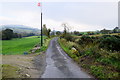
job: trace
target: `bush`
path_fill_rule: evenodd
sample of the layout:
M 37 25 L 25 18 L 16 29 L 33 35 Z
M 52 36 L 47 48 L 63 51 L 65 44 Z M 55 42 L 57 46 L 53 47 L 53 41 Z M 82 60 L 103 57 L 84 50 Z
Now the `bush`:
M 81 37 L 78 42 L 79 44 L 83 44 L 92 43 L 93 41 L 94 40 L 90 37 L 86 35 L 85 35 Z
M 96 75 L 98 78 L 105 78 L 106 75 L 103 73 L 104 68 L 101 66 L 94 66 L 96 65 L 90 67 L 92 74 Z
M 90 69 L 92 73 L 93 74 L 99 78 L 117 78 L 119 77 L 119 73 L 118 72 L 110 71 L 107 73 L 105 73 L 106 69 L 105 71 L 105 67 L 101 66 L 98 66 L 94 65 L 90 67 Z M 104 79 L 100 79 L 103 80 L 104 80 Z M 113 79 L 109 79 L 111 80 Z M 105 79 L 106 80 L 108 79 Z
M 68 41 L 73 41 L 73 36 L 67 33 L 66 35 L 64 34 L 60 37 L 63 38 L 64 38 Z
M 103 36 L 100 40 L 100 44 L 99 47 L 102 48 L 109 50 L 116 51 L 120 51 L 120 37 L 119 36 L 115 36 L 105 35 L 107 36 Z

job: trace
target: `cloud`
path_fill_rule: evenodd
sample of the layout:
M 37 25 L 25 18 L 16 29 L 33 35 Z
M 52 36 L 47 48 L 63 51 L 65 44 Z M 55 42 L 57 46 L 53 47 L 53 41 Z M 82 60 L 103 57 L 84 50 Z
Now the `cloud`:
M 44 20 L 43 18 L 43 23 L 47 25 L 47 27 L 53 30 L 53 29 L 62 31 L 63 29 L 62 25 L 61 27 L 62 21 L 58 21 L 50 19 L 45 18 Z
M 13 16 L 15 17 L 13 18 L 8 17 L 0 16 L 0 23 L 2 20 L 2 24 L 1 25 L 11 24 L 22 25 L 20 24 L 28 26 L 35 28 L 39 28 L 40 30 L 40 24 L 41 26 L 40 21 L 40 14 L 39 13 L 31 12 L 24 12 L 24 15 L 19 12 L 14 12 L 17 13 Z M 56 30 L 63 31 L 63 29 L 64 29 L 62 25 L 64 23 L 66 23 L 70 26 L 68 26 L 70 29 L 70 31 L 75 31 L 73 30 L 81 31 L 98 30 L 103 28 L 101 26 L 91 25 L 84 24 L 75 22 L 76 21 L 65 20 L 67 21 L 57 21 L 52 19 L 44 18 L 43 19 L 43 24 L 46 24 L 48 29 L 49 27 L 51 30 L 55 29 Z
M 58 21 L 50 19 L 44 19 L 43 22 L 44 20 L 44 24 L 46 24 L 49 29 L 50 27 L 53 31 L 53 29 L 63 31 L 64 28 L 63 28 L 62 24 L 64 23 L 68 24 L 68 26 L 71 32 L 72 31 L 76 31 L 74 30 L 79 31 L 90 31 L 103 29 L 103 26 L 95 25 L 90 25 L 86 24 L 78 23 L 77 22 L 68 20 L 64 21 Z
M 40 20 L 40 14 L 36 12 L 24 11 L 15 11 L 10 13 L 9 12 L 9 16 L 0 16 L 0 23 L 1 21 L 0 25 L 13 24 L 15 24 L 20 25 L 18 24 L 22 25 L 20 24 L 33 27 L 37 28 L 39 26 Z
M 63 7 L 57 3 L 54 6 L 54 3 L 48 3 L 50 4 L 46 4 L 43 13 L 44 11 L 43 18 L 43 24 L 46 24 L 48 28 L 58 30 L 63 31 L 64 28 L 61 26 L 63 22 L 64 23 L 68 23 L 71 28 L 70 29 L 71 31 L 75 30 L 80 31 L 90 31 L 103 29 L 105 27 L 110 29 L 109 27 L 111 26 L 111 28 L 115 26 L 114 25 L 118 24 L 116 23 L 117 17 L 116 11 L 117 7 L 115 2 L 114 6 L 112 2 L 110 6 L 113 6 L 113 8 L 108 6 L 108 8 L 106 8 L 103 6 L 105 5 L 106 7 L 106 3 L 102 4 L 87 3 L 88 4 L 84 3 L 85 4 L 81 3 L 81 5 L 82 6 L 78 6 L 79 4 L 75 3 L 71 4 L 73 6 L 69 6 L 70 5 L 68 2 L 68 6 L 66 7 L 66 3 L 62 4 L 63 6 Z M 0 25 L 14 24 L 19 25 L 23 25 L 30 26 L 35 28 L 39 28 L 39 30 L 41 25 L 40 22 L 40 12 L 39 8 L 35 7 L 33 3 L 28 3 L 28 5 L 25 4 L 27 3 L 20 3 L 22 4 L 17 3 L 13 3 L 9 4 L 10 3 L 3 5 L 4 10 L 3 8 L 2 15 L 0 17 Z M 7 4 L 12 5 L 8 8 Z M 103 11 L 102 9 L 104 8 L 105 8 Z M 97 6 L 96 7 L 96 8 L 93 7 Z M 89 6 L 86 6 L 87 5 Z M 92 5 L 94 6 L 91 6 Z M 26 8 L 23 8 L 24 7 Z M 74 12 L 71 12 L 72 11 Z M 108 13 L 110 14 L 107 14 Z

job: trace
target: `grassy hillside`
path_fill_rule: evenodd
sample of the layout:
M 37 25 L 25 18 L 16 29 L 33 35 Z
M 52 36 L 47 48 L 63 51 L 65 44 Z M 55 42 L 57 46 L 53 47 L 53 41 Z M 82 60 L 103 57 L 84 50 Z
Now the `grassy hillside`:
M 2 43 L 2 54 L 24 54 L 22 53 L 27 52 L 34 47 L 34 45 L 40 42 L 40 38 L 37 37 L 37 36 L 34 36 L 30 37 L 21 38 L 20 40 L 20 38 L 9 40 L 3 40 Z
M 4 25 L 0 26 L 1 27 L 0 30 L 0 31 L 4 30 L 8 28 L 11 29 L 16 33 L 22 34 L 23 33 L 32 33 L 36 34 L 36 35 L 40 33 L 40 30 L 36 28 L 28 27 L 30 26 L 18 25 Z

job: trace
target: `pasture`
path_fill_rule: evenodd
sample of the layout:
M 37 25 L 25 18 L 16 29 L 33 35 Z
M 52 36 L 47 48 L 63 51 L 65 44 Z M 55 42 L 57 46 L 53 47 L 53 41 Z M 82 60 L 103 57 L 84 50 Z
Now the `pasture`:
M 40 38 L 37 36 L 30 36 L 32 37 L 27 37 L 14 39 L 10 40 L 2 40 L 2 54 L 6 55 L 5 54 L 10 55 L 13 54 L 11 55 L 19 54 L 23 54 L 25 52 L 30 52 L 28 51 L 34 47 L 34 46 L 40 42 Z

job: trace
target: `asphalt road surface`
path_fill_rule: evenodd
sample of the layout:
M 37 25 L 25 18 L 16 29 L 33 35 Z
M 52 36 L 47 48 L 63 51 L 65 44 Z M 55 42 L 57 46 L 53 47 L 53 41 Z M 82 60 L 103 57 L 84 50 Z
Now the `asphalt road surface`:
M 57 41 L 58 39 L 59 38 L 55 38 L 53 39 L 52 39 L 48 48 L 46 52 L 46 63 L 47 65 L 45 70 L 42 76 L 42 78 L 91 78 L 90 75 L 89 75 L 81 70 L 79 66 L 74 62 L 73 61 L 70 57 L 68 57 L 66 53 L 62 50 Z

